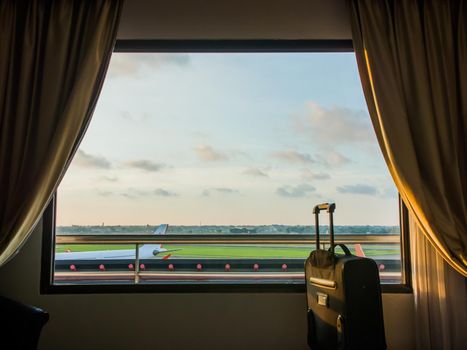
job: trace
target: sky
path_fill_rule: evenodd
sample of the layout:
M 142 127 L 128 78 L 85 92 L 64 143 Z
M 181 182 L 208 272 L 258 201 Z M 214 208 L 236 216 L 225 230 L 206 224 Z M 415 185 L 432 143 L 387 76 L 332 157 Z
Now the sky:
M 112 57 L 108 73 L 89 128 L 59 188 L 57 208 L 57 225 L 154 225 L 164 223 L 175 225 L 249 225 L 276 224 L 313 225 L 312 207 L 319 202 L 336 201 L 335 225 L 398 225 L 398 209 L 397 192 L 385 164 L 375 137 L 366 106 L 353 53 L 115 53 Z

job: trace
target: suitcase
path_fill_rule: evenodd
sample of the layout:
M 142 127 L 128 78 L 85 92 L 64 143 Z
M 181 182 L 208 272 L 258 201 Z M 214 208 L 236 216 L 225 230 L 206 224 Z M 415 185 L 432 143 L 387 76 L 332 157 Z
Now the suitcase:
M 311 252 L 305 263 L 305 268 L 308 314 L 308 344 L 312 350 L 386 349 L 379 271 L 374 260 L 353 255 L 344 244 L 334 244 L 333 213 L 335 209 L 335 203 L 324 203 L 314 207 L 313 212 L 315 216 L 316 232 L 316 250 Z M 328 250 L 320 249 L 319 212 L 325 209 L 329 214 L 329 228 L 330 246 Z M 335 246 L 340 246 L 345 254 L 335 254 Z

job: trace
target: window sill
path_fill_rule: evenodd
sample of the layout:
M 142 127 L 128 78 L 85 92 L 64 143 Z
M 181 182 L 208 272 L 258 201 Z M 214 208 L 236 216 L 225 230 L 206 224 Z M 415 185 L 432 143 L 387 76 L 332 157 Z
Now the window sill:
M 306 289 L 304 284 L 234 284 L 193 284 L 185 285 L 167 284 L 163 285 L 147 284 L 119 284 L 82 284 L 78 285 L 62 284 L 57 284 L 41 286 L 40 295 L 55 294 L 100 294 L 155 293 L 252 293 L 282 293 L 286 294 L 293 293 L 305 295 Z M 383 294 L 409 294 L 413 293 L 412 288 L 406 285 L 400 284 L 384 284 L 380 286 Z

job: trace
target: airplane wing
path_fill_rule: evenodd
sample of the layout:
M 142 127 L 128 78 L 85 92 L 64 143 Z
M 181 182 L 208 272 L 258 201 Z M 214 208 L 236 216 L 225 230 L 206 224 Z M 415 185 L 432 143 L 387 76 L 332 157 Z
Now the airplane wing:
M 92 260 L 131 259 L 135 259 L 135 249 L 129 250 L 119 250 L 97 251 L 79 252 L 75 252 L 55 253 L 55 260 Z M 141 259 L 147 259 L 155 256 L 150 252 L 140 252 L 139 257 Z
M 126 249 L 124 250 L 112 250 L 96 251 L 74 252 L 55 253 L 55 260 L 70 260 L 68 261 L 77 260 L 96 260 L 129 259 L 135 259 L 135 249 Z M 162 244 L 146 244 L 139 247 L 139 259 L 145 259 L 152 258 L 161 253 L 165 253 L 181 249 L 175 249 L 169 250 L 162 248 Z M 152 234 L 160 235 L 164 235 L 168 228 L 168 224 L 161 224 Z
M 154 255 L 165 253 L 177 251 L 182 250 L 182 248 L 174 249 L 172 249 L 166 250 L 164 247 L 163 250 L 156 252 L 154 252 Z

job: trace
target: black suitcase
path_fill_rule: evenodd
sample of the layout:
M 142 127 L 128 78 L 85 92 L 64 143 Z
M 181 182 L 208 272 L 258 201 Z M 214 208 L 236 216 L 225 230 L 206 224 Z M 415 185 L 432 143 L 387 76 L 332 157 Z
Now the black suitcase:
M 378 269 L 376 264 L 372 259 L 360 257 L 351 254 L 350 250 L 344 245 L 334 243 L 333 213 L 335 209 L 335 204 L 324 203 L 314 207 L 313 212 L 315 216 L 316 228 L 316 250 L 312 251 L 305 263 L 305 269 L 308 312 L 308 344 L 312 350 L 348 349 L 386 349 L 380 282 Z M 319 220 L 318 216 L 321 210 L 326 210 L 329 214 L 330 247 L 328 250 L 320 249 Z M 335 254 L 334 250 L 336 246 L 340 246 L 345 254 Z

